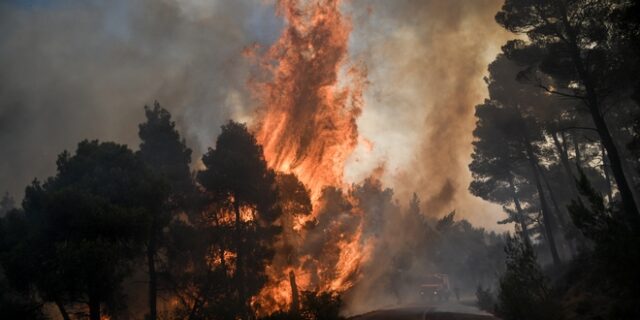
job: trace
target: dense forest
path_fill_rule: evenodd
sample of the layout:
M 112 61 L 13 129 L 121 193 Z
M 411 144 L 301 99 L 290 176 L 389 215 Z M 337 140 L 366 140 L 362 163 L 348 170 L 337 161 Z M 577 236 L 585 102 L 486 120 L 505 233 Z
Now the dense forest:
M 202 158 L 192 160 L 192 152 L 169 112 L 158 103 L 144 107 L 145 121 L 138 125 L 139 146 L 94 140 L 81 140 L 73 151 L 60 150 L 54 175 L 27 185 L 19 203 L 7 192 L 0 201 L 0 319 L 338 319 L 355 314 L 354 308 L 345 313 L 345 304 L 386 306 L 413 303 L 425 274 L 447 273 L 455 293 L 472 294 L 478 307 L 504 320 L 571 319 L 640 319 L 640 77 L 640 2 L 629 0 L 506 0 L 494 20 L 517 37 L 505 43 L 486 72 L 487 99 L 475 107 L 476 125 L 473 132 L 470 193 L 502 207 L 504 219 L 497 222 L 511 226 L 510 232 L 500 233 L 479 228 L 452 212 L 437 218 L 415 193 L 408 203 L 400 203 L 391 188 L 386 188 L 376 175 L 348 186 L 325 186 L 315 200 L 310 189 L 295 174 L 271 168 L 251 126 L 229 119 Z M 360 259 L 345 267 L 349 254 Z
M 402 251 L 392 253 L 393 267 L 376 276 L 373 268 L 362 272 L 381 281 L 373 286 L 398 302 L 414 299 L 415 292 L 405 292 L 418 280 L 405 270 L 417 262 L 424 268 L 447 271 L 458 278 L 461 285 L 468 283 L 490 284 L 495 281 L 495 270 L 502 269 L 504 238 L 474 227 L 464 220 L 454 221 L 454 212 L 438 220 L 426 219 L 416 195 L 404 210 L 393 198 L 393 192 L 371 178 L 347 192 L 331 187 L 325 189 L 320 200 L 320 214 L 302 227 L 308 234 L 304 242 L 294 225 L 294 216 L 311 214 L 312 206 L 308 191 L 294 175 L 275 172 L 267 167 L 260 147 L 245 125 L 231 121 L 224 125 L 214 147 L 201 158 L 205 168 L 193 172 L 189 171 L 191 151 L 181 139 L 169 112 L 156 103 L 153 108 L 145 107 L 147 121 L 139 126 L 140 146 L 137 152 L 114 142 L 81 141 L 74 154 L 64 151 L 57 158 L 57 174 L 42 182 L 35 180 L 26 189 L 21 208 L 14 208 L 13 199 L 6 194 L 2 203 L 2 292 L 0 312 L 14 318 L 44 318 L 54 312 L 66 319 L 111 317 L 115 319 L 140 316 L 128 307 L 131 295 L 148 294 L 143 313 L 150 319 L 221 319 L 254 318 L 257 314 L 266 319 L 339 319 L 342 292 L 311 290 L 291 293 L 293 302 L 284 309 L 263 311 L 259 303 L 281 304 L 274 295 L 256 303 L 255 298 L 267 284 L 267 267 L 276 268 L 295 287 L 295 276 L 286 269 L 298 263 L 297 256 L 311 255 L 328 264 L 335 264 L 338 240 L 324 235 L 330 228 L 355 228 L 359 218 L 351 213 L 354 202 L 368 214 L 364 223 L 367 234 L 405 232 L 422 236 L 400 240 L 408 242 Z M 372 253 L 383 260 L 389 249 L 381 246 Z M 399 213 L 403 218 L 390 227 L 384 221 Z M 135 281 L 145 282 L 145 289 L 131 289 Z M 317 283 L 324 273 L 315 266 Z M 143 274 L 143 280 L 137 280 L 136 274 Z
M 503 205 L 508 218 L 501 223 L 515 223 L 515 234 L 507 238 L 506 269 L 494 291 L 496 301 L 483 289 L 478 290 L 486 309 L 506 319 L 631 319 L 639 317 L 637 282 L 640 258 L 638 195 L 639 188 L 640 84 L 638 80 L 640 39 L 640 5 L 633 1 L 541 1 L 507 0 L 495 20 L 506 29 L 524 37 L 505 43 L 501 53 L 489 67 L 489 75 L 485 78 L 490 95 L 476 110 L 477 121 L 471 170 L 475 178 L 469 188 L 475 195 Z

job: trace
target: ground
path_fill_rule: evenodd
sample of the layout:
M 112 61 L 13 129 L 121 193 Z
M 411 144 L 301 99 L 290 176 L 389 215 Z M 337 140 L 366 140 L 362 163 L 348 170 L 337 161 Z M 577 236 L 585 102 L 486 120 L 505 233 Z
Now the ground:
M 429 302 L 422 304 L 413 304 L 369 312 L 364 314 L 349 318 L 355 320 L 446 320 L 497 320 L 497 318 L 477 309 L 473 304 L 473 300 L 462 300 L 464 301 L 434 302 Z

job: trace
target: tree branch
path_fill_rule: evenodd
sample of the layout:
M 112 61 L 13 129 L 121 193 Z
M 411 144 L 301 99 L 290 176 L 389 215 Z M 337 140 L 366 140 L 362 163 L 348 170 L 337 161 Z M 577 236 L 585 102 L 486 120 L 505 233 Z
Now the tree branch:
M 578 99 L 585 100 L 586 100 L 586 97 L 584 96 L 570 94 L 561 92 L 551 89 L 550 88 L 540 84 L 537 85 L 537 86 L 542 89 L 551 94 L 554 94 L 565 97 Z
M 587 127 L 571 126 L 572 127 L 567 127 L 561 128 L 557 131 L 565 131 L 577 129 L 578 130 L 590 130 L 598 132 L 596 128 Z

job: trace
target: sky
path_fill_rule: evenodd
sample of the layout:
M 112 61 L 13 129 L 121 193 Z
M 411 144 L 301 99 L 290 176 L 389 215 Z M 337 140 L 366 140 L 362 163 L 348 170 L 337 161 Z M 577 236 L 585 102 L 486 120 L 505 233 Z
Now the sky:
M 65 149 L 72 150 L 81 139 L 112 140 L 138 149 L 137 126 L 144 118 L 143 106 L 158 101 L 171 112 L 181 133 L 194 151 L 194 162 L 213 144 L 222 124 L 232 119 L 251 123 L 256 105 L 247 84 L 252 71 L 251 62 L 242 55 L 244 49 L 255 44 L 267 47 L 277 39 L 285 22 L 275 14 L 273 1 L 138 0 L 87 1 L 71 0 L 56 1 L 31 0 L 0 2 L 0 191 L 6 190 L 20 200 L 25 186 L 34 178 L 43 179 L 55 173 L 55 158 Z M 357 123 L 361 142 L 344 170 L 347 182 L 359 182 L 377 168 L 383 168 L 382 181 L 394 189 L 398 201 L 405 204 L 414 191 L 419 195 L 428 214 L 441 215 L 453 210 L 475 224 L 492 229 L 504 228 L 494 223 L 502 218 L 501 208 L 474 197 L 466 190 L 471 177 L 467 167 L 470 160 L 475 105 L 481 103 L 486 93 L 483 79 L 487 66 L 510 36 L 492 20 L 501 4 L 501 0 L 426 0 L 420 1 L 350 0 L 342 5 L 353 26 L 349 44 L 349 59 L 366 65 L 369 84 L 365 93 L 365 105 Z

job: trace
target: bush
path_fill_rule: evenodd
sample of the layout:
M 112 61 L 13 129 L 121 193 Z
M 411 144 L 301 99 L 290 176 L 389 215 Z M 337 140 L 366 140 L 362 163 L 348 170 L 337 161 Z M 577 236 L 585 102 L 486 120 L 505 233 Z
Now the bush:
M 530 244 L 521 240 L 517 237 L 508 237 L 505 249 L 507 256 L 506 263 L 507 267 L 504 275 L 500 278 L 498 298 L 499 302 L 497 312 L 500 317 L 506 320 L 550 320 L 563 318 L 560 305 L 556 302 L 552 295 L 549 281 L 544 275 L 536 260 L 535 254 Z

